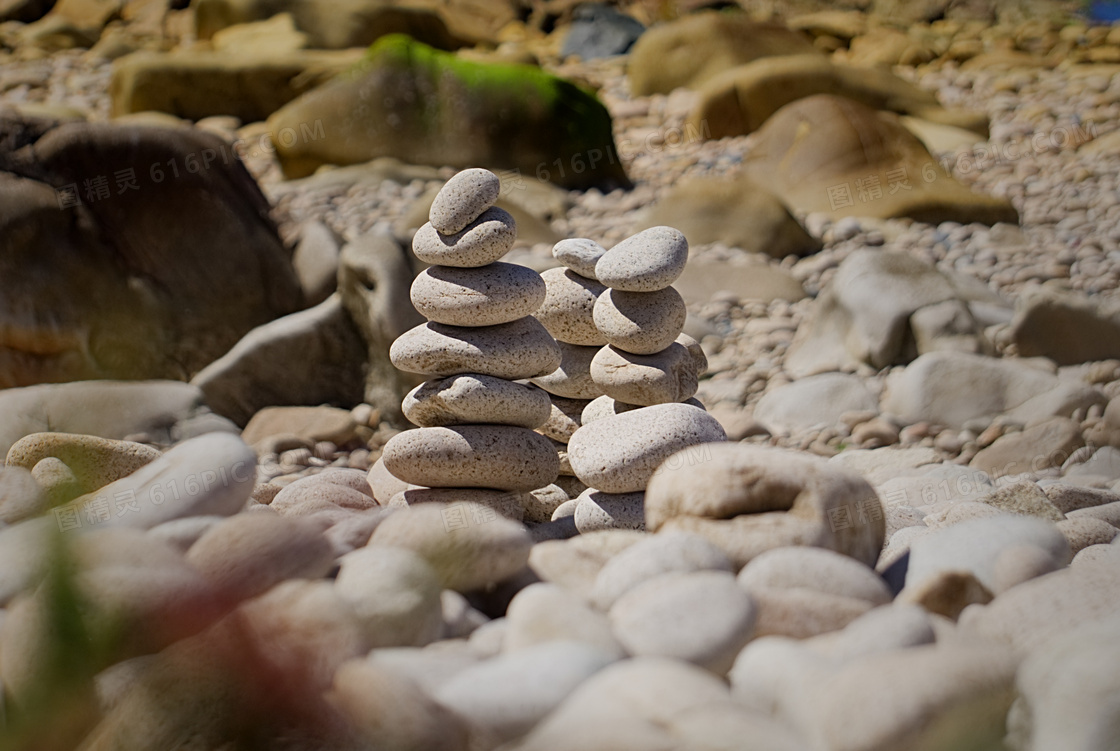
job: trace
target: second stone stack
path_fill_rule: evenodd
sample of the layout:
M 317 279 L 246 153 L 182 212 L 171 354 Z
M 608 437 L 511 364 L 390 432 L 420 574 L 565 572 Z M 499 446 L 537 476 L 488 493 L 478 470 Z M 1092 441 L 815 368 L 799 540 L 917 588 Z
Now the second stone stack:
M 415 486 L 401 493 L 403 503 L 469 501 L 490 506 L 502 514 L 520 519 L 529 500 L 528 492 L 551 484 L 560 472 L 557 454 L 549 440 L 533 430 L 548 421 L 552 407 L 547 393 L 534 386 L 514 382 L 551 373 L 560 365 L 561 353 L 550 333 L 531 315 L 545 299 L 545 284 L 538 273 L 526 267 L 499 261 L 512 247 L 517 235 L 514 219 L 495 204 L 501 189 L 497 176 L 484 169 L 469 169 L 455 175 L 437 195 L 431 209 L 429 222 L 417 232 L 412 245 L 417 259 L 432 265 L 417 277 L 411 289 L 411 301 L 428 322 L 405 333 L 390 348 L 390 359 L 397 368 L 430 377 L 406 396 L 402 405 L 405 416 L 420 428 L 399 433 L 386 443 L 381 460 L 394 477 Z

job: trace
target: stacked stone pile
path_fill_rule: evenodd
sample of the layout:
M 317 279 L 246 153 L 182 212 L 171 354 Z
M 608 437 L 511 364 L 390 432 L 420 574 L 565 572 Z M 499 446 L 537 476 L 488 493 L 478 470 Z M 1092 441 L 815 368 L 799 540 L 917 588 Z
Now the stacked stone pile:
M 587 378 L 602 394 L 585 406 L 580 416 L 580 426 L 568 439 L 568 458 L 573 472 L 588 488 L 572 504 L 557 511 L 557 515 L 572 514 L 578 531 L 615 528 L 644 529 L 644 488 L 659 464 L 682 448 L 726 439 L 722 426 L 692 398 L 707 362 L 697 342 L 682 334 L 687 311 L 683 299 L 671 285 L 682 273 L 688 257 L 688 245 L 682 233 L 670 227 L 653 227 L 623 241 L 597 258 L 593 271 L 603 288 L 590 311 L 593 325 L 605 344 L 590 359 Z
M 411 289 L 411 301 L 428 322 L 405 333 L 391 346 L 390 357 L 395 367 L 431 378 L 406 395 L 402 407 L 406 417 L 420 427 L 397 435 L 386 444 L 382 458 L 386 471 L 410 486 L 395 495 L 390 504 L 469 501 L 486 505 L 520 521 L 532 499 L 528 492 L 551 484 L 560 470 L 557 454 L 549 440 L 533 430 L 548 421 L 551 407 L 547 393 L 533 386 L 514 382 L 551 373 L 561 364 L 561 352 L 550 334 L 532 314 L 544 301 L 546 289 L 540 275 L 528 268 L 498 261 L 511 249 L 516 238 L 516 223 L 507 212 L 494 206 L 500 191 L 499 177 L 484 169 L 469 169 L 455 175 L 437 195 L 430 212 L 430 222 L 418 231 L 412 245 L 417 259 L 432 265 L 417 277 Z

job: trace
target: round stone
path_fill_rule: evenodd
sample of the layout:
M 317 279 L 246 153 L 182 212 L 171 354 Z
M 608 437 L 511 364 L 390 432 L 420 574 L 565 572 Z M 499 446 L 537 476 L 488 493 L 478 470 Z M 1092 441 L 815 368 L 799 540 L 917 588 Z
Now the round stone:
M 460 268 L 449 266 L 432 266 L 420 273 L 413 282 L 411 289 L 411 301 L 419 313 L 434 322 L 456 326 L 477 327 L 507 323 L 532 314 L 544 301 L 546 292 L 545 283 L 536 271 L 521 265 L 498 262 L 475 268 Z
M 611 345 L 630 353 L 641 355 L 651 355 L 666 349 L 681 334 L 687 314 L 685 302 L 678 292 L 670 286 L 655 292 L 628 292 L 612 289 L 599 296 L 594 306 L 593 317 L 595 326 Z
M 634 292 L 651 292 L 669 287 L 682 273 L 688 258 L 688 244 L 682 232 L 670 227 L 656 226 L 638 233 L 614 246 L 600 258 L 595 267 L 596 277 L 600 282 L 613 289 Z
M 548 420 L 539 428 L 539 432 L 552 439 L 566 444 L 572 435 L 581 425 L 580 421 L 582 412 L 590 402 L 583 399 L 570 399 L 553 396 L 551 400 L 551 414 Z
M 568 459 L 576 476 L 590 487 L 609 493 L 630 493 L 645 490 L 647 483 L 660 463 L 680 449 L 702 443 L 726 441 L 726 436 L 718 421 L 706 412 L 689 404 L 662 404 L 600 420 L 583 426 L 572 437 L 568 445 Z
M 473 374 L 461 374 L 442 379 L 428 381 L 413 389 L 403 400 L 402 407 L 405 417 L 413 423 L 422 427 L 432 427 L 486 423 L 535 428 L 547 422 L 553 409 L 548 393 L 535 386 L 516 383 L 489 375 Z
M 644 492 L 623 493 L 619 494 L 601 492 L 589 487 L 578 498 L 574 516 L 576 528 L 581 534 L 604 530 L 626 529 L 644 531 Z
M 511 249 L 516 239 L 516 222 L 509 213 L 497 207 L 491 207 L 460 231 L 453 234 L 440 234 L 429 221 L 416 232 L 413 241 L 413 251 L 418 259 L 427 264 L 461 267 L 480 267 L 497 261 Z
M 625 352 L 610 346 L 601 348 L 594 357 L 589 367 L 590 377 L 601 392 L 621 402 L 645 406 L 673 402 L 681 402 L 695 394 L 698 387 L 698 372 L 696 360 L 684 346 L 675 342 L 662 351 L 651 355 L 638 355 Z
M 390 360 L 399 370 L 431 376 L 443 377 L 468 373 L 477 373 L 512 380 L 538 377 L 553 373 L 561 364 L 561 354 L 556 342 L 534 317 L 527 316 L 513 322 L 480 328 L 450 326 L 436 323 L 423 324 L 410 330 L 398 338 L 390 348 Z
M 595 280 L 596 276 L 595 268 L 598 261 L 606 252 L 604 248 L 594 241 L 584 238 L 569 238 L 558 242 L 553 248 L 553 256 L 565 266 L 579 276 Z
M 558 477 L 559 459 L 549 439 L 525 428 L 497 425 L 475 425 L 469 426 L 420 428 L 399 433 L 386 443 L 382 456 L 386 468 L 399 479 L 418 485 L 451 488 L 487 488 L 511 491 L 528 491 L 551 484 Z
M 479 488 L 450 488 L 410 487 L 405 490 L 395 494 L 387 505 L 392 508 L 408 507 L 425 503 L 453 504 L 460 503 L 470 503 L 487 507 L 503 517 L 521 522 L 525 515 L 525 506 L 533 500 L 528 493 Z
M 553 395 L 573 399 L 593 399 L 603 394 L 602 390 L 593 380 L 590 370 L 593 361 L 600 349 L 596 347 L 577 346 L 559 342 L 558 344 L 561 354 L 561 363 L 552 372 L 533 378 L 534 383 Z
M 613 633 L 631 655 L 670 657 L 691 662 L 722 676 L 730 669 L 736 656 L 752 636 L 757 615 L 752 597 L 738 586 L 733 575 L 724 571 L 696 571 L 683 573 L 669 573 L 653 578 L 631 590 L 617 600 L 609 612 Z
M 593 313 L 597 298 L 607 291 L 606 287 L 594 280 L 580 276 L 569 269 L 555 268 L 547 270 L 541 274 L 547 289 L 546 295 L 535 315 L 554 338 L 562 342 L 585 346 L 600 346 L 608 341 L 596 326 Z
M 430 224 L 443 235 L 453 234 L 461 231 L 493 205 L 500 195 L 501 185 L 499 177 L 488 170 L 480 168 L 474 168 L 461 171 L 452 177 L 438 192 L 432 204 L 429 214 Z

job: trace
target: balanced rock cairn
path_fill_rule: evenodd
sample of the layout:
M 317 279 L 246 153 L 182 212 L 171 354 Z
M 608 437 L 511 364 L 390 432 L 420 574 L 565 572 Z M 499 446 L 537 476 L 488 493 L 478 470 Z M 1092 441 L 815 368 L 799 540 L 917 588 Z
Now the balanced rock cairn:
M 688 446 L 727 439 L 721 425 L 693 398 L 707 361 L 698 343 L 682 333 L 687 313 L 682 296 L 671 286 L 683 271 L 689 254 L 686 238 L 677 229 L 661 226 L 642 231 L 603 253 L 595 262 L 593 275 L 606 289 L 597 297 L 592 310 L 593 324 L 605 343 L 590 360 L 588 374 L 595 388 L 603 393 L 585 406 L 580 417 L 580 426 L 568 440 L 568 459 L 573 472 L 587 488 L 572 505 L 557 512 L 573 514 L 578 531 L 608 528 L 644 528 L 644 489 L 654 471 L 671 455 Z
M 494 204 L 501 190 L 498 177 L 485 169 L 468 169 L 457 174 L 440 190 L 431 207 L 430 221 L 417 231 L 412 244 L 416 258 L 432 265 L 416 277 L 411 289 L 411 301 L 428 322 L 401 335 L 390 348 L 390 359 L 397 368 L 431 378 L 406 395 L 402 405 L 404 416 L 420 428 L 399 433 L 385 444 L 382 459 L 385 470 L 412 487 L 397 494 L 389 505 L 465 501 L 482 504 L 520 521 L 533 500 L 528 492 L 551 484 L 559 473 L 559 458 L 550 440 L 533 430 L 548 421 L 552 407 L 547 393 L 534 386 L 514 382 L 551 373 L 561 364 L 561 351 L 545 327 L 531 315 L 545 299 L 545 284 L 540 275 L 527 267 L 497 261 L 511 249 L 516 238 L 515 219 Z
M 546 285 L 546 297 L 535 315 L 558 343 L 562 354 L 561 364 L 555 371 L 532 381 L 550 394 L 552 416 L 538 431 L 552 440 L 559 453 L 561 468 L 557 483 L 571 499 L 587 488 L 574 474 L 567 460 L 567 445 L 572 434 L 580 427 L 582 411 L 604 391 L 593 381 L 590 372 L 591 361 L 607 341 L 595 325 L 593 312 L 598 299 L 608 289 L 595 278 L 595 264 L 607 252 L 593 240 L 579 238 L 562 240 L 553 247 L 553 255 L 563 266 L 547 270 L 541 275 Z

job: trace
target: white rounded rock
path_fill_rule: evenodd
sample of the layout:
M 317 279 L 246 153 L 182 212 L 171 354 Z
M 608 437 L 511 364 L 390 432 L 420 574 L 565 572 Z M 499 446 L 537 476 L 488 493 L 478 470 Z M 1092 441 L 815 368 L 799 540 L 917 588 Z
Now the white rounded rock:
M 558 242 L 553 248 L 553 256 L 570 270 L 581 276 L 592 280 L 596 279 L 595 271 L 596 263 L 607 252 L 604 248 L 594 241 L 584 238 L 569 238 Z
M 362 625 L 364 633 L 371 647 L 422 646 L 438 639 L 442 629 L 442 611 L 440 603 L 441 584 L 438 576 L 422 556 L 406 548 L 377 545 L 367 545 L 343 556 L 339 561 L 340 569 L 335 581 L 335 591 L 350 604 Z
M 445 235 L 460 232 L 496 202 L 500 194 L 501 186 L 499 177 L 488 170 L 480 168 L 473 168 L 461 171 L 452 177 L 438 192 L 429 211 L 429 218 L 432 225 L 438 232 Z
M 549 420 L 553 407 L 547 392 L 535 386 L 521 384 L 492 376 L 469 373 L 425 382 L 411 391 L 403 400 L 402 409 L 406 418 L 420 427 L 434 427 L 488 423 L 534 428 L 544 425 Z
M 431 266 L 417 276 L 411 287 L 411 300 L 418 312 L 431 321 L 455 326 L 478 327 L 507 323 L 532 314 L 545 299 L 546 288 L 540 274 L 530 268 L 516 264 L 498 262 L 475 268 L 460 268 L 449 266 Z
M 726 435 L 718 421 L 706 412 L 690 405 L 673 403 L 658 405 L 600 420 L 582 427 L 573 435 L 568 445 L 568 459 L 577 477 L 590 487 L 609 493 L 630 493 L 644 490 L 650 478 L 661 463 L 680 449 L 702 443 L 726 441 Z
M 533 383 L 553 395 L 571 399 L 594 399 L 604 392 L 592 379 L 591 366 L 601 348 L 579 346 L 557 342 L 561 355 L 561 360 L 557 367 L 549 373 L 533 378 Z
M 612 247 L 598 261 L 595 268 L 596 278 L 605 285 L 614 289 L 633 292 L 651 292 L 669 287 L 682 273 L 688 258 L 688 244 L 683 233 L 671 227 L 657 226 L 638 233 Z
M 594 421 L 643 408 L 643 406 L 618 401 L 608 396 L 603 395 L 587 403 L 580 416 L 580 426 Z M 706 411 L 704 404 L 694 397 L 690 397 L 681 403 L 690 405 Z
M 511 250 L 516 239 L 516 222 L 509 213 L 497 207 L 491 207 L 460 231 L 453 234 L 441 234 L 430 222 L 423 225 L 416 233 L 413 239 L 413 252 L 420 261 L 428 264 L 461 267 L 480 267 L 495 262 Z
M 738 653 L 752 636 L 757 612 L 750 595 L 736 584 L 734 575 L 723 571 L 697 571 L 684 573 L 669 573 L 651 579 L 629 591 L 617 600 L 608 612 L 615 635 L 632 656 L 663 656 L 688 661 L 722 676 L 729 671 Z
M 611 557 L 599 571 L 589 597 L 591 604 L 607 611 L 621 596 L 648 580 L 666 573 L 711 570 L 734 572 L 733 564 L 721 550 L 700 536 L 678 532 L 669 532 L 649 536 Z
M 541 276 L 546 286 L 546 294 L 535 315 L 558 341 L 581 346 L 600 346 L 606 343 L 606 339 L 596 326 L 593 312 L 598 298 L 607 291 L 606 287 L 595 280 L 583 277 L 568 269 L 554 267 L 543 272 Z
M 382 456 L 386 468 L 396 477 L 410 483 L 437 488 L 486 488 L 510 491 L 528 491 L 551 484 L 559 474 L 559 458 L 548 439 L 526 428 L 497 425 L 419 428 L 396 434 L 385 444 Z
M 435 323 L 422 324 L 401 335 L 390 347 L 390 361 L 400 370 L 429 376 L 444 377 L 469 373 L 478 373 L 511 380 L 539 377 L 552 373 L 561 365 L 561 354 L 556 342 L 534 317 L 527 316 L 513 322 L 480 328 L 458 327 Z
M 589 487 L 578 498 L 574 516 L 576 529 L 582 534 L 596 531 L 621 529 L 644 531 L 644 492 L 623 493 L 619 494 L 601 492 Z
M 638 355 L 625 352 L 611 346 L 600 348 L 589 366 L 590 377 L 601 392 L 621 402 L 643 406 L 674 402 L 682 402 L 695 394 L 698 387 L 698 364 L 693 355 L 681 344 L 674 342 L 665 349 L 653 355 Z
M 663 350 L 673 343 L 682 332 L 687 314 L 685 302 L 679 293 L 671 286 L 654 292 L 628 292 L 610 289 L 598 297 L 593 310 L 594 324 L 609 344 L 629 353 L 641 355 L 651 355 Z

